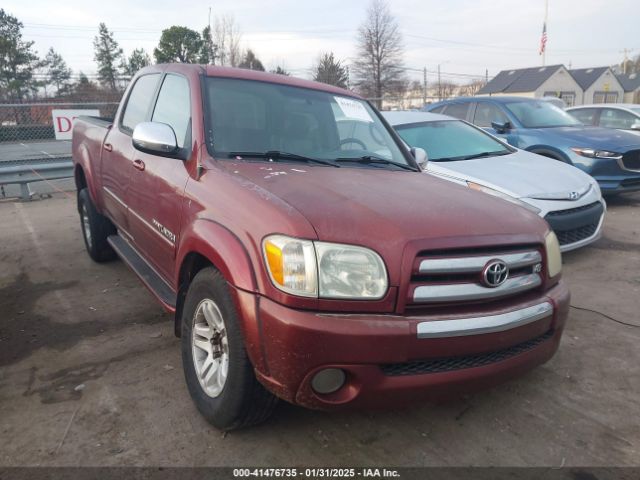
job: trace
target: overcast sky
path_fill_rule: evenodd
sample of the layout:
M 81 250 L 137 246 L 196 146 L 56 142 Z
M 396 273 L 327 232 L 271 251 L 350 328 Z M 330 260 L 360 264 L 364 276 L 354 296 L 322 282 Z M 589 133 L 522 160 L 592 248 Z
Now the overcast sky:
M 105 22 L 127 54 L 136 47 L 145 48 L 151 56 L 163 29 L 173 25 L 183 25 L 200 31 L 207 24 L 209 6 L 214 14 L 233 14 L 243 33 L 243 46 L 252 48 L 268 69 L 283 65 L 297 76 L 307 77 L 313 61 L 321 51 L 332 51 L 347 62 L 354 56 L 357 29 L 364 19 L 368 0 L 326 0 L 311 2 L 296 0 L 246 0 L 188 1 L 138 0 L 134 3 L 116 0 L 72 0 L 61 2 L 38 0 L 4 0 L 2 7 L 23 22 L 25 39 L 34 40 L 37 51 L 43 56 L 49 47 L 55 48 L 76 72 L 95 73 L 92 42 L 99 22 Z M 435 71 L 439 63 L 446 77 L 459 82 L 468 81 L 468 77 L 447 74 L 484 75 L 487 68 L 491 77 L 502 69 L 541 65 L 538 51 L 544 15 L 544 0 L 390 0 L 389 4 L 403 32 L 406 67 Z M 578 68 L 613 64 L 621 61 L 623 48 L 634 49 L 633 55 L 640 54 L 640 11 L 637 0 L 549 0 L 548 43 L 547 64 L 563 63 Z M 411 73 L 412 78 L 422 78 L 420 73 Z

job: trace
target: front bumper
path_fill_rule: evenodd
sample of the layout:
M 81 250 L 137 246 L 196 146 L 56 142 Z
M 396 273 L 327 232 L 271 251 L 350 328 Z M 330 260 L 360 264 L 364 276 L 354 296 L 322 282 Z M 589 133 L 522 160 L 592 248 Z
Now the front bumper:
M 574 250 L 590 244 L 596 241 L 601 237 L 606 209 L 606 205 L 602 199 L 591 204 L 576 208 L 571 209 L 551 211 L 544 217 L 547 222 L 558 238 L 562 252 Z
M 292 403 L 315 409 L 391 407 L 422 400 L 444 398 L 477 389 L 488 387 L 518 375 L 550 359 L 558 347 L 569 307 L 569 291 L 561 282 L 548 291 L 507 310 L 483 311 L 481 315 L 465 314 L 457 317 L 429 315 L 412 316 L 363 314 L 333 314 L 294 310 L 262 297 L 253 302 L 248 299 L 252 294 L 238 291 L 241 306 L 258 305 L 256 310 L 246 312 L 251 319 L 255 317 L 261 331 L 259 344 L 250 341 L 248 347 L 259 380 L 276 395 Z M 317 394 L 310 386 L 315 373 L 327 368 L 340 368 L 346 373 L 346 381 L 343 387 L 331 394 Z M 479 317 L 484 318 L 485 328 L 489 322 L 489 330 L 469 332 L 458 336 L 424 335 L 425 331 L 435 331 L 428 326 L 443 320 L 451 322 L 444 330 L 474 321 Z M 546 312 L 538 311 L 538 317 L 531 320 L 508 324 L 509 313 L 546 303 L 553 307 Z M 426 365 L 446 365 L 434 371 L 422 368 Z
M 594 159 L 581 157 L 574 154 L 572 160 L 574 165 L 589 174 L 597 180 L 603 195 L 613 195 L 621 193 L 639 191 L 640 189 L 640 171 L 626 168 L 621 161 L 613 159 Z

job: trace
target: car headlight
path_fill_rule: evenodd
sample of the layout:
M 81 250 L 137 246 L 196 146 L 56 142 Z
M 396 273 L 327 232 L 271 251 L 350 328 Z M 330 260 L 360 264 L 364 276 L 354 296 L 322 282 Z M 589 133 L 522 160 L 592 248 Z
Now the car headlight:
M 288 237 L 283 235 L 272 235 L 263 240 L 263 252 L 268 272 L 274 286 L 287 293 L 300 296 L 333 299 L 364 299 L 373 300 L 383 298 L 388 289 L 387 271 L 383 261 L 377 253 L 364 247 L 323 242 L 316 242 Z
M 525 208 L 530 211 L 536 214 L 540 214 L 541 210 L 532 205 L 531 205 L 516 198 L 506 194 L 490 188 L 476 183 L 467 181 L 467 186 L 472 189 L 486 193 L 508 201 L 515 204 Z
M 552 278 L 560 274 L 562 269 L 562 261 L 560 247 L 557 237 L 553 231 L 550 231 L 545 238 L 545 246 L 547 261 L 548 278 Z
M 617 160 L 622 158 L 622 154 L 614 152 L 602 150 L 597 150 L 592 148 L 572 147 L 571 150 L 579 155 L 590 158 L 613 159 Z

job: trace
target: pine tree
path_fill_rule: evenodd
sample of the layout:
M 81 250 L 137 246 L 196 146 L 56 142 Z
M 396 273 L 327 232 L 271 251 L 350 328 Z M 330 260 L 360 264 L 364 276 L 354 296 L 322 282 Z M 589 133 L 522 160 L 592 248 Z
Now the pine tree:
M 46 68 L 46 83 L 55 85 L 57 95 L 65 93 L 68 89 L 72 71 L 67 65 L 63 57 L 59 54 L 51 47 L 47 53 L 44 60 Z
M 336 60 L 332 52 L 321 55 L 316 66 L 314 68 L 313 78 L 316 81 L 343 88 L 347 88 L 349 79 L 347 69 L 342 65 L 340 61 Z
M 246 52 L 242 61 L 239 65 L 239 68 L 261 71 L 266 71 L 262 63 L 256 56 L 254 52 L 250 48 Z
M 141 69 L 151 64 L 151 58 L 144 49 L 140 48 L 135 48 L 132 52 L 128 58 L 123 61 L 122 69 L 125 75 L 131 78 Z
M 98 64 L 98 76 L 101 83 L 113 91 L 117 90 L 117 81 L 120 73 L 118 68 L 122 65 L 123 55 L 123 51 L 113 37 L 113 33 L 109 31 L 104 23 L 100 23 L 99 28 L 99 34 L 94 39 L 94 59 Z
M 29 94 L 33 94 L 37 91 L 38 83 L 33 77 L 35 71 L 43 64 L 33 50 L 34 41 L 22 41 L 22 32 L 23 24 L 15 17 L 5 13 L 4 9 L 0 9 L 0 98 L 20 101 Z

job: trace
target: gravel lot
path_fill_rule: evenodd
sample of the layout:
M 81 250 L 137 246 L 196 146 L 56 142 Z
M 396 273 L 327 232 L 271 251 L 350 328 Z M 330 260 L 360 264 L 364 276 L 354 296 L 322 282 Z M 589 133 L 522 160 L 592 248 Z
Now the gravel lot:
M 440 405 L 423 405 L 400 411 L 327 414 L 282 404 L 268 423 L 253 429 L 223 435 L 204 422 L 192 404 L 183 381 L 178 340 L 173 336 L 171 320 L 121 261 L 99 266 L 91 262 L 84 250 L 73 195 L 54 194 L 54 198 L 27 203 L 0 201 L 0 466 L 220 465 L 305 466 L 381 465 L 386 466 L 640 466 L 640 328 L 622 325 L 614 320 L 640 325 L 640 194 L 610 199 L 604 237 L 594 246 L 565 255 L 565 277 L 573 292 L 571 315 L 560 350 L 550 362 L 522 378 L 488 391 Z

